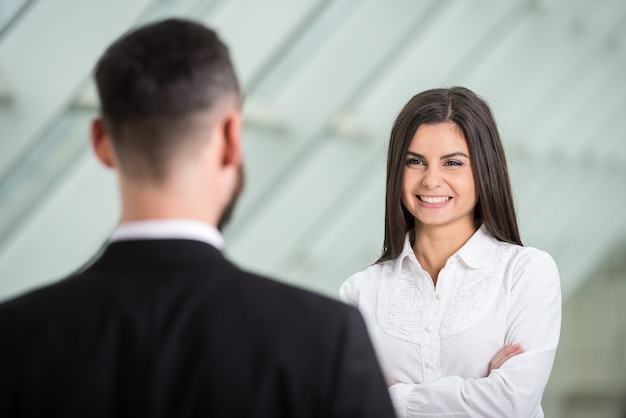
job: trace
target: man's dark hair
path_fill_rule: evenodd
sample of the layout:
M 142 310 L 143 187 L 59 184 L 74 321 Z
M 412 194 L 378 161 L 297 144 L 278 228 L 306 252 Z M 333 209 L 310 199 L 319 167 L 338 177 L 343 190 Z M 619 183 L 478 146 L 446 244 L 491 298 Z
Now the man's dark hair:
M 96 65 L 95 77 L 101 105 L 101 115 L 121 162 L 122 168 L 127 174 L 143 176 L 158 180 L 163 177 L 171 155 L 178 151 L 180 137 L 193 125 L 192 116 L 199 111 L 210 109 L 223 99 L 229 97 L 239 100 L 239 87 L 227 48 L 214 31 L 198 23 L 176 19 L 169 19 L 141 27 L 121 37 L 107 49 Z

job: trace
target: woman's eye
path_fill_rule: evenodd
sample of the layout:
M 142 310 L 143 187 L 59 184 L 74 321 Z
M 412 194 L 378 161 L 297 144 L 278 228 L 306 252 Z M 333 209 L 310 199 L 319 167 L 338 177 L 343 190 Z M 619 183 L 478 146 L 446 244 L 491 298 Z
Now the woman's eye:
M 448 160 L 450 161 L 446 161 L 445 164 L 447 166 L 463 166 L 463 163 L 459 161 L 453 160 Z
M 422 164 L 422 162 L 420 160 L 411 158 L 413 159 L 407 159 L 406 164 L 407 166 L 418 165 Z

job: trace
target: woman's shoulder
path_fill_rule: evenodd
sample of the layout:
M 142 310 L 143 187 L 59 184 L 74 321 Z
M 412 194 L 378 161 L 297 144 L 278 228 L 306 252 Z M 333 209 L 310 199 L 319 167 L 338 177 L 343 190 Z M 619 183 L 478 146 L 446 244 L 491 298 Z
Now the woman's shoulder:
M 555 260 L 548 252 L 531 246 L 523 247 L 517 252 L 515 259 L 515 265 L 518 270 L 529 272 L 541 272 L 544 276 L 547 275 L 553 276 L 557 278 L 559 277 L 558 268 Z
M 360 294 L 368 289 L 372 289 L 376 288 L 379 281 L 394 265 L 394 259 L 386 261 L 375 263 L 367 267 L 363 270 L 355 273 L 348 277 L 341 286 L 339 290 L 340 297 L 343 301 L 354 305 L 358 305 L 358 301 Z
M 461 252 L 463 258 L 471 265 L 479 266 L 487 275 L 505 277 L 512 285 L 522 277 L 526 276 L 541 277 L 558 282 L 559 278 L 558 268 L 552 256 L 544 250 L 531 246 L 524 246 L 499 240 L 483 229 L 476 240 L 465 252 Z
M 498 244 L 503 250 L 501 263 L 508 272 L 506 275 L 509 279 L 512 286 L 517 286 L 523 283 L 523 286 L 556 287 L 560 287 L 560 277 L 557 264 L 554 259 L 547 251 L 531 246 L 523 246 L 502 242 Z
M 556 267 L 556 263 L 554 259 L 547 251 L 531 246 L 523 246 L 506 242 L 498 241 L 497 245 L 501 250 L 501 256 L 508 259 L 510 263 L 519 268 L 522 268 L 527 265 L 549 268 Z
M 500 261 L 508 262 L 522 266 L 527 263 L 549 266 L 556 265 L 555 261 L 548 252 L 532 246 L 527 246 L 501 241 L 493 237 L 490 237 L 491 245 L 487 246 L 487 250 L 492 257 L 500 258 Z

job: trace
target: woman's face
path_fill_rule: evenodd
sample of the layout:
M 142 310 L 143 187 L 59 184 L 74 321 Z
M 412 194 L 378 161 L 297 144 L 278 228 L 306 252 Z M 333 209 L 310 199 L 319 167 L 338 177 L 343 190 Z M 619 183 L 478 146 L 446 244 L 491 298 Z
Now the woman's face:
M 406 156 L 402 187 L 402 203 L 415 219 L 416 227 L 449 227 L 474 230 L 474 209 L 477 202 L 477 196 L 467 143 L 460 129 L 454 123 L 446 122 L 437 124 L 423 124 L 418 128 L 409 145 Z

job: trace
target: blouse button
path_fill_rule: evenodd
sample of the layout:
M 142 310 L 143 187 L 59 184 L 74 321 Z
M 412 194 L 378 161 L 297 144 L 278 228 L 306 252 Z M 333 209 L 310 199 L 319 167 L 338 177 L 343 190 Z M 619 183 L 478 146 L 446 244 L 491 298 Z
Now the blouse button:
M 425 327 L 425 330 L 430 333 L 433 329 L 433 328 L 429 325 Z
M 425 365 L 427 368 L 432 368 L 433 366 L 434 365 L 430 362 L 426 362 Z
M 440 300 L 442 299 L 442 295 L 439 293 L 437 293 L 436 296 L 437 299 Z

